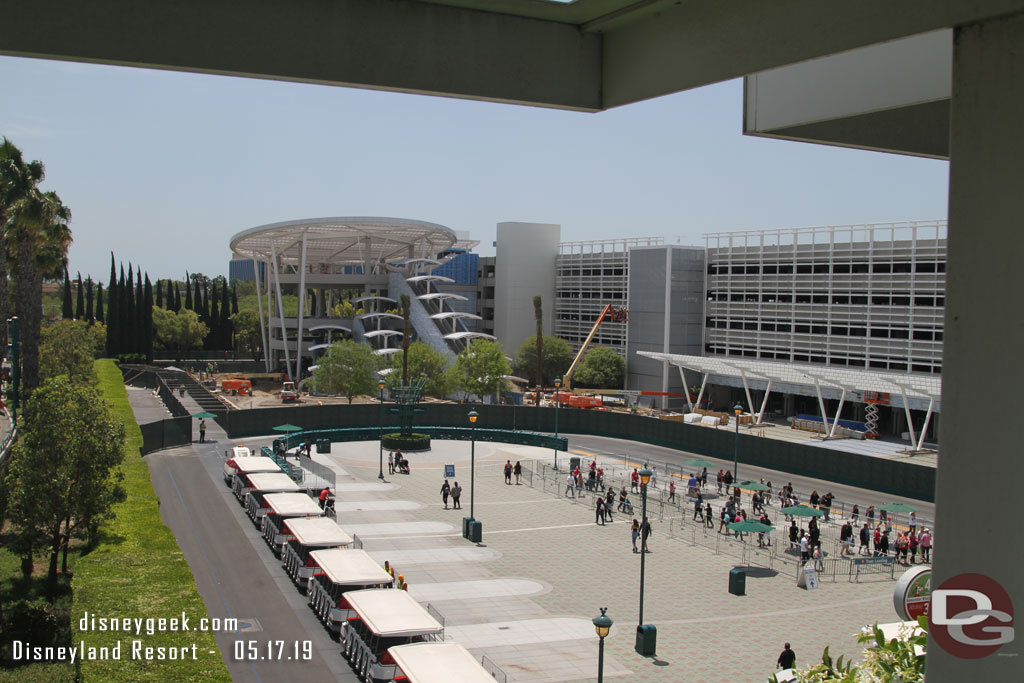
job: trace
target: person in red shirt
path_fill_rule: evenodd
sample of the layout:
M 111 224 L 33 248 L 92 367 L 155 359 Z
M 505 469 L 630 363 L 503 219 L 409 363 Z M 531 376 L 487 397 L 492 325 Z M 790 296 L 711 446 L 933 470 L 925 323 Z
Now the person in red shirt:
M 319 504 L 322 509 L 324 508 L 327 500 L 330 494 L 329 488 L 325 487 L 319 494 Z
M 631 492 L 638 492 L 639 477 L 638 472 L 635 467 L 631 475 Z

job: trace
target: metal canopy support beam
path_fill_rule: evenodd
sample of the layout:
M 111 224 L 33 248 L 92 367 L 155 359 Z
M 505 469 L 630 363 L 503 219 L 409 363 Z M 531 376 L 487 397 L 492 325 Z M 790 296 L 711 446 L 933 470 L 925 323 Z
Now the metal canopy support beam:
M 934 398 L 930 398 L 925 420 L 920 433 L 920 437 L 917 442 L 916 451 L 922 451 L 925 437 L 933 412 L 934 402 Z
M 301 240 L 301 257 L 299 265 L 300 270 L 298 299 L 297 306 L 298 304 L 296 367 L 295 375 L 296 381 L 301 380 L 303 322 L 306 303 L 306 295 L 305 278 L 308 267 L 306 262 L 307 250 L 307 241 L 308 233 L 304 231 Z
M 842 392 L 837 411 L 831 428 L 829 432 L 828 438 L 834 438 L 835 433 L 845 400 L 845 398 L 847 391 L 845 387 L 842 387 Z
M 259 266 L 263 262 L 253 258 L 254 265 L 256 289 L 259 317 L 261 337 L 264 353 L 264 363 L 266 372 L 270 372 L 270 357 L 268 339 L 268 331 L 264 322 L 264 313 L 260 288 Z
M 757 421 L 758 425 L 763 424 L 763 417 L 764 413 L 771 390 L 772 380 L 769 378 L 761 406 L 760 410 L 757 415 Z
M 914 429 L 907 396 L 905 389 L 901 388 L 901 392 L 903 401 L 909 436 L 910 446 L 913 450 L 917 441 Z
M 817 377 L 814 377 L 814 384 L 819 404 L 820 412 L 823 422 L 823 426 L 826 430 L 828 426 L 828 419 L 823 399 L 822 397 L 820 385 Z
M 745 393 L 750 414 L 754 414 L 753 404 L 751 396 L 748 382 L 746 374 L 744 370 L 740 369 L 741 378 L 743 383 Z
M 285 367 L 290 379 L 294 379 L 291 374 L 292 370 L 289 353 L 288 342 L 284 316 L 278 264 L 277 259 L 276 247 L 272 244 L 272 263 L 276 292 L 285 356 Z

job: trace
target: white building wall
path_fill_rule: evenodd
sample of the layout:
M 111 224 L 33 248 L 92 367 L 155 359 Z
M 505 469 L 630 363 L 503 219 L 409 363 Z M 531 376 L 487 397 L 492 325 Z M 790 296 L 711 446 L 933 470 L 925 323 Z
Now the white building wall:
M 560 237 L 560 225 L 516 222 L 497 223 L 497 235 L 494 303 L 494 333 L 508 354 L 513 354 L 525 339 L 535 334 L 533 297 L 539 295 L 543 298 L 544 334 L 552 334 L 554 314 L 556 266 Z

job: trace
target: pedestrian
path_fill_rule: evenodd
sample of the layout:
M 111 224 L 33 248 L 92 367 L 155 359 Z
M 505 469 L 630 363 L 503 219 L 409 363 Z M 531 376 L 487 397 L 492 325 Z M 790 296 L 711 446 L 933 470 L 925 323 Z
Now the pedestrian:
M 600 490 L 605 491 L 604 472 L 603 468 L 598 467 L 596 477 L 596 486 L 600 488 Z
M 869 545 L 870 537 L 870 531 L 866 522 L 861 527 L 859 534 L 860 545 L 859 546 L 858 555 L 865 554 L 870 555 Z
M 689 496 L 693 496 L 696 494 L 698 483 L 698 479 L 695 474 L 691 474 L 689 479 L 687 483 L 687 493 Z
M 701 478 L 701 489 L 705 488 L 707 485 L 707 467 L 704 467 L 702 471 Z
M 504 476 L 506 485 L 511 485 L 512 469 L 513 469 L 510 460 L 507 461 L 504 467 Z
M 795 663 L 795 653 L 791 648 L 790 643 L 786 642 L 784 648 L 777 661 L 777 664 L 780 669 L 792 669 Z
M 325 509 L 326 502 L 330 494 L 330 491 L 328 487 L 323 488 L 319 495 L 319 505 L 321 509 Z
M 842 525 L 840 533 L 840 556 L 843 556 L 847 554 L 852 554 L 853 531 L 852 526 L 848 521 Z
M 713 515 L 713 510 L 711 504 L 707 503 L 705 511 L 705 523 L 708 528 L 714 528 Z
M 874 550 L 873 555 L 877 558 L 881 553 L 881 531 L 879 527 L 875 527 L 873 534 L 873 546 Z
M 589 471 L 586 482 L 586 487 L 588 491 L 595 491 L 596 489 L 597 479 L 596 470 L 592 468 Z
M 700 517 L 702 524 L 705 520 L 703 513 L 703 508 L 704 502 L 702 497 L 699 493 L 694 505 L 693 521 Z
M 564 494 L 565 497 L 575 497 L 574 489 L 575 485 L 575 478 L 573 474 L 569 473 L 566 479 L 566 488 Z
M 800 539 L 799 544 L 800 542 L 801 561 L 805 564 L 810 558 L 810 553 L 809 549 L 810 545 L 810 540 L 806 532 Z
M 608 521 L 613 521 L 613 510 L 615 502 L 615 492 L 613 488 L 609 488 L 606 495 L 605 502 L 605 515 Z
M 930 563 L 930 553 L 932 545 L 932 534 L 928 528 L 923 528 L 922 532 L 919 538 L 919 544 L 922 555 L 922 562 L 926 563 Z
M 640 532 L 641 530 L 642 548 L 642 552 L 649 553 L 648 542 L 651 531 L 651 525 L 648 518 L 645 517 L 641 525 Z
M 618 510 L 625 512 L 625 506 L 628 501 L 627 494 L 625 487 L 622 487 L 619 492 L 619 497 Z
M 389 474 L 393 475 L 395 473 L 395 469 L 394 452 L 389 451 L 388 461 L 389 467 Z
M 795 519 L 792 519 L 789 531 L 790 549 L 794 549 L 798 547 L 799 541 L 801 535 L 796 523 Z
M 724 481 L 724 474 L 722 469 L 719 469 L 717 476 L 717 491 L 720 495 L 722 492 Z
M 453 505 L 453 509 L 461 509 L 460 499 L 462 491 L 462 488 L 457 481 L 456 481 L 451 489 L 451 494 Z
M 916 564 L 916 557 L 919 545 L 919 540 L 917 534 L 913 531 L 909 532 L 908 544 L 908 548 L 910 556 L 910 564 Z
M 521 463 L 522 462 L 518 461 L 514 466 L 513 471 L 515 478 L 515 485 L 521 485 L 520 481 L 522 473 L 522 468 Z
M 816 508 L 819 505 L 820 497 L 817 491 L 813 490 L 809 498 L 809 502 L 811 506 Z
M 731 518 L 729 513 L 728 508 L 724 508 L 721 514 L 719 530 L 720 535 L 730 522 Z
M 733 482 L 733 476 L 732 472 L 727 470 L 724 475 L 723 481 L 725 489 L 727 495 L 731 487 Z
M 440 494 L 442 498 L 444 506 L 444 509 L 448 509 L 448 500 L 451 493 L 451 488 L 446 478 L 440 490 Z
M 657 468 L 655 465 L 651 470 L 650 484 L 652 488 L 657 488 Z
M 860 511 L 858 505 L 854 503 L 852 510 L 852 522 L 854 525 L 858 523 Z
M 889 551 L 889 540 L 888 531 L 884 530 L 881 535 L 880 544 L 880 552 L 882 556 L 887 556 Z
M 635 467 L 631 475 L 631 492 L 638 493 L 639 479 L 638 471 Z
M 200 435 L 199 443 L 205 443 L 206 428 L 206 423 L 204 418 L 201 418 L 199 424 L 199 437 Z
M 916 512 L 912 511 L 909 514 L 908 524 L 910 532 L 916 532 L 917 525 L 917 521 Z
M 597 497 L 595 505 L 595 524 L 605 525 L 605 502 L 603 497 Z
M 582 497 L 583 490 L 584 486 L 584 481 L 582 473 L 577 471 L 575 485 L 576 483 L 576 497 Z
M 671 480 L 669 486 L 669 491 L 668 502 L 673 502 L 674 504 L 675 498 L 675 485 L 674 480 Z
M 868 524 L 874 525 L 875 511 L 875 505 L 870 505 L 867 509 L 866 513 L 866 517 Z
M 640 525 L 638 520 L 634 518 L 631 527 L 632 549 L 633 553 L 638 553 L 637 544 L 637 540 L 639 536 L 640 532 Z

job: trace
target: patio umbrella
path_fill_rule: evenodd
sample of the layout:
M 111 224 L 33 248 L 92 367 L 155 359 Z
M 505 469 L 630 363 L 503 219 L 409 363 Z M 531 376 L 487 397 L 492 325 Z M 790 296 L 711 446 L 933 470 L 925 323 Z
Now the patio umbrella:
M 191 417 L 201 419 L 210 419 L 218 417 L 216 414 L 206 411 L 191 415 Z
M 902 513 L 917 512 L 917 508 L 907 504 L 899 502 L 892 502 L 885 505 L 880 506 L 880 510 L 892 513 Z
M 769 489 L 767 486 L 759 482 L 751 481 L 745 481 L 735 485 L 737 487 L 743 490 L 765 491 Z
M 746 532 L 762 532 L 760 533 L 771 531 L 775 527 L 755 520 L 744 520 L 744 521 L 729 523 L 728 528 L 735 531 Z
M 683 465 L 688 466 L 699 468 L 706 467 L 716 467 L 715 463 L 705 460 L 696 458 L 685 462 L 684 461 Z
M 796 517 L 824 517 L 824 512 L 806 505 L 798 505 L 796 506 L 786 507 L 781 510 L 784 514 Z
M 288 433 L 289 432 L 300 432 L 305 430 L 301 427 L 290 424 L 283 424 L 285 425 L 280 425 L 273 428 L 273 431 Z

